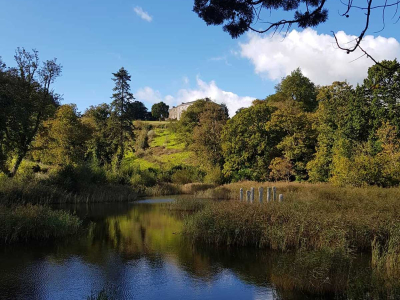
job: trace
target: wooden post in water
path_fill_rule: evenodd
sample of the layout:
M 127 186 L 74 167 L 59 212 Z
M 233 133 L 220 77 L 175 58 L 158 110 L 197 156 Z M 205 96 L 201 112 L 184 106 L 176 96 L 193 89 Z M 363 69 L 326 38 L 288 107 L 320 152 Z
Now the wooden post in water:
M 255 198 L 255 189 L 253 186 L 251 189 L 251 203 L 253 203 Z
M 260 187 L 259 190 L 259 202 L 262 203 L 263 201 L 263 189 L 264 191 L 263 187 Z
M 279 202 L 283 202 L 283 194 L 279 194 Z
M 244 197 L 243 192 L 243 188 L 241 188 L 240 191 L 240 201 L 241 201 L 245 200 L 243 199 Z
M 250 202 L 251 200 L 251 193 L 248 189 L 246 192 L 247 200 L 247 202 Z
M 273 201 L 277 201 L 277 194 L 276 187 L 271 188 L 273 189 Z
M 271 200 L 271 189 L 269 186 L 267 189 L 267 202 L 270 202 Z

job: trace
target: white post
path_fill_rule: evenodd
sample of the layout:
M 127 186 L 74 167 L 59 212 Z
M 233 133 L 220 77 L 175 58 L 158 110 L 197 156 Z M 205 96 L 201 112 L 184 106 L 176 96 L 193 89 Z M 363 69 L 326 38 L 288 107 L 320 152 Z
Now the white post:
M 240 201 L 243 201 L 244 196 L 243 193 L 243 188 L 241 188 L 240 191 Z
M 263 201 L 263 189 L 264 191 L 263 187 L 260 187 L 259 190 L 259 202 L 262 203 Z
M 255 189 L 253 186 L 251 189 L 251 201 L 253 204 L 255 197 Z
M 267 202 L 270 202 L 271 200 L 271 189 L 269 186 L 267 189 Z
M 282 202 L 283 200 L 283 194 L 279 194 L 279 202 Z
M 251 200 L 251 193 L 248 189 L 246 192 L 247 200 L 247 202 L 250 202 Z
M 276 187 L 271 188 L 273 189 L 273 201 L 277 201 L 277 192 Z

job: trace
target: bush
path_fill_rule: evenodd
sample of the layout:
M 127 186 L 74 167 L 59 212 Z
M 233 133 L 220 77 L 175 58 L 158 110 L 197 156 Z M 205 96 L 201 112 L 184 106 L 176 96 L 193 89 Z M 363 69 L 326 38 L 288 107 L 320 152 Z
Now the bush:
M 177 167 L 172 168 L 170 172 L 172 173 L 171 177 L 171 181 L 174 183 L 179 184 L 184 184 L 196 182 L 200 182 L 202 181 L 204 177 L 204 173 L 197 168 L 195 167 L 184 166 L 186 167 L 179 166 L 175 166 Z
M 204 181 L 205 183 L 214 184 L 222 184 L 223 182 L 223 175 L 221 169 L 217 166 L 210 168 L 207 172 L 206 176 L 204 177 Z
M 140 150 L 144 150 L 149 147 L 149 143 L 148 132 L 150 132 L 146 129 L 141 129 L 143 130 L 140 130 L 139 134 L 136 140 L 135 146 L 135 150 L 137 151 Z

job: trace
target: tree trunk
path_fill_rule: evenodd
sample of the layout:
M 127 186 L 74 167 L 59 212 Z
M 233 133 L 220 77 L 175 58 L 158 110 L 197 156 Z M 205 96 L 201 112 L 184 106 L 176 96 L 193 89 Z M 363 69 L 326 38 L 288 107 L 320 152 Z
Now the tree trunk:
M 9 177 L 13 177 L 15 176 L 22 161 L 26 154 L 26 152 L 22 153 L 18 155 L 15 163 L 10 173 L 9 172 Z

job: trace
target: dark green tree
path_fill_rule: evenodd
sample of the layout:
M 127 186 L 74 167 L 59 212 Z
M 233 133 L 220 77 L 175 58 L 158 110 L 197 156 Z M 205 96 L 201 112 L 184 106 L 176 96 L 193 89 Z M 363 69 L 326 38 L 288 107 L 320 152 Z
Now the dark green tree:
M 224 126 L 228 120 L 227 109 L 225 105 L 220 105 L 213 102 L 208 102 L 205 106 L 203 111 L 199 116 L 199 121 L 197 126 L 193 130 L 193 136 L 192 134 L 193 143 L 190 147 L 196 152 L 197 156 L 202 158 L 201 163 L 207 167 L 214 166 L 218 166 L 220 169 L 223 165 L 223 158 L 221 146 L 221 137 Z
M 117 167 L 119 167 L 124 156 L 124 151 L 126 138 L 132 130 L 131 117 L 130 119 L 129 109 L 130 105 L 134 99 L 133 95 L 130 90 L 130 85 L 131 77 L 127 71 L 122 67 L 117 73 L 113 73 L 113 78 L 111 79 L 115 82 L 115 86 L 113 89 L 114 93 L 112 97 L 113 100 L 111 104 L 112 112 L 112 117 L 116 120 L 118 124 L 118 128 L 116 128 L 119 138 L 119 147 L 117 157 Z
M 222 134 L 222 151 L 225 162 L 223 172 L 227 179 L 236 181 L 243 180 L 267 180 L 269 175 L 269 166 L 272 159 L 281 153 L 275 148 L 279 141 L 267 130 L 266 125 L 276 108 L 271 106 L 265 101 L 261 101 L 250 107 L 243 109 L 227 122 Z
M 364 81 L 362 86 L 360 86 L 356 89 L 358 97 L 363 99 L 369 111 L 368 116 L 368 124 L 370 137 L 375 136 L 375 132 L 387 121 L 394 125 L 398 128 L 398 137 L 400 137 L 400 104 L 399 100 L 400 94 L 400 63 L 396 60 L 391 61 L 382 61 L 381 64 L 387 68 L 383 68 L 378 65 L 372 66 L 368 71 L 368 76 Z
M 182 113 L 179 123 L 179 132 L 181 137 L 187 145 L 193 144 L 193 132 L 196 126 L 198 126 L 200 122 L 200 117 L 202 113 L 212 107 L 216 107 L 217 109 L 221 109 L 228 120 L 228 113 L 227 109 L 225 105 L 220 105 L 212 101 L 208 98 L 200 99 L 188 107 L 188 109 Z
M 142 102 L 138 101 L 134 101 L 127 104 L 127 114 L 131 121 L 136 120 L 147 120 L 148 118 L 148 112 L 147 108 Z
M 156 119 L 160 119 L 159 120 L 168 118 L 169 114 L 169 106 L 164 103 L 165 102 L 161 102 L 153 105 L 151 109 L 152 116 Z
M 42 162 L 60 165 L 76 165 L 81 163 L 84 161 L 87 150 L 87 142 L 91 137 L 92 132 L 90 127 L 86 124 L 82 122 L 81 116 L 75 104 L 61 105 L 57 110 L 54 117 L 45 121 L 43 126 L 36 138 L 33 144 L 32 156 Z
M 82 118 L 83 122 L 92 128 L 92 134 L 91 138 L 88 142 L 88 146 L 87 157 L 95 163 L 101 166 L 111 164 L 113 156 L 115 155 L 118 150 L 118 135 L 114 129 L 113 122 L 111 118 L 112 111 L 110 105 L 104 103 L 96 106 L 90 106 L 85 112 Z
M 318 105 L 317 98 L 318 91 L 314 83 L 309 79 L 303 75 L 300 69 L 298 68 L 289 75 L 283 78 L 281 82 L 275 86 L 276 93 L 267 98 L 270 103 L 279 102 L 283 102 L 288 100 L 292 100 L 300 104 L 302 108 L 306 111 L 314 111 Z
M 10 170 L 3 162 L 1 169 L 11 177 L 16 174 L 21 163 L 31 149 L 32 143 L 41 126 L 43 121 L 53 114 L 56 108 L 59 104 L 60 97 L 51 89 L 51 85 L 61 74 L 62 67 L 57 63 L 56 59 L 45 61 L 41 67 L 37 50 L 29 52 L 22 48 L 17 48 L 14 58 L 18 67 L 5 69 L 4 64 L 1 73 L 2 80 L 0 105 L 3 111 L 3 126 L 0 131 L 4 133 L 1 149 L 10 149 L 10 154 L 16 158 Z

